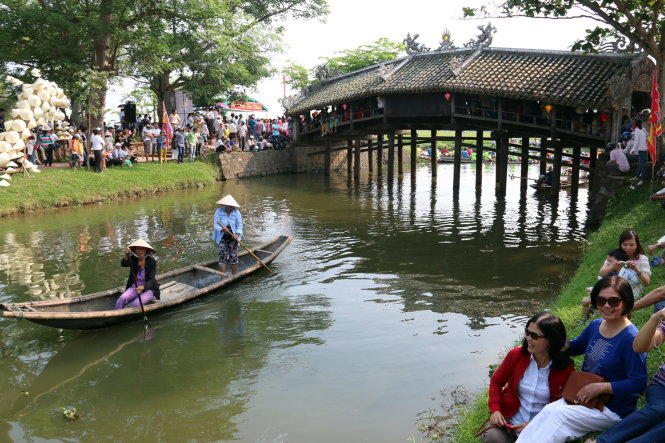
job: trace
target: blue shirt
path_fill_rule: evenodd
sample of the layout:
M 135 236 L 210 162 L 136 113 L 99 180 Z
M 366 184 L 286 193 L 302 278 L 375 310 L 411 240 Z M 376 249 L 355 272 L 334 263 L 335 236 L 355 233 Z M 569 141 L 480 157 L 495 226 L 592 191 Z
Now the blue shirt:
M 229 216 L 224 209 L 220 207 L 214 212 L 214 222 L 212 238 L 218 245 L 220 243 L 223 235 L 220 225 L 220 223 L 225 227 L 230 225 L 232 232 L 237 235 L 239 240 L 242 240 L 243 236 L 243 226 L 241 214 L 235 207 Z
M 175 138 L 174 143 L 176 147 L 184 147 L 185 137 L 183 133 L 179 131 L 175 133 L 174 138 Z
M 623 417 L 636 410 L 639 393 L 645 389 L 647 382 L 646 353 L 635 353 L 632 348 L 633 340 L 639 331 L 632 323 L 612 338 L 605 338 L 598 332 L 603 319 L 596 319 L 590 323 L 578 337 L 570 341 L 569 355 L 585 355 L 581 371 L 594 373 L 603 377 L 612 385 L 613 395 L 606 405 L 610 410 Z
M 248 126 L 249 126 L 250 133 L 254 133 L 254 130 L 256 125 L 256 121 L 254 119 L 250 119 L 248 122 Z

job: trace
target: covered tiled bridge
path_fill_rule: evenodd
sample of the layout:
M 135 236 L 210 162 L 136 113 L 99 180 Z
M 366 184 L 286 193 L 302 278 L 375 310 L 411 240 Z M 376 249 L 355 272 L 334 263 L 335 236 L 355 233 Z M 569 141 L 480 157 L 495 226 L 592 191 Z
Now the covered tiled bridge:
M 360 152 L 367 152 L 371 169 L 373 152 L 377 154 L 377 171 L 383 174 L 384 146 L 387 150 L 387 175 L 392 176 L 396 146 L 398 158 L 404 143 L 411 144 L 411 163 L 414 171 L 417 144 L 430 142 L 433 148 L 438 140 L 455 140 L 454 186 L 459 186 L 460 147 L 472 147 L 478 151 L 477 162 L 482 162 L 482 150 L 495 150 L 497 163 L 497 187 L 505 189 L 508 155 L 522 156 L 522 176 L 526 175 L 529 158 L 540 159 L 543 173 L 549 160 L 554 164 L 554 192 L 558 191 L 562 156 L 567 149 L 573 157 L 574 183 L 579 172 L 582 149 L 589 152 L 590 168 L 594 168 L 596 151 L 618 136 L 622 117 L 632 115 L 649 106 L 648 94 L 653 64 L 639 55 L 602 54 L 586 55 L 581 53 L 481 47 L 416 54 L 322 81 L 314 85 L 286 113 L 297 118 L 296 139 L 300 144 L 321 144 L 328 159 L 333 145 L 340 140 L 348 140 L 348 168 L 359 174 Z M 497 147 L 483 146 L 483 131 L 490 131 Z M 455 137 L 438 137 L 436 130 L 455 130 Z M 472 139 L 465 138 L 464 131 L 477 130 Z M 535 137 L 541 145 L 535 148 L 529 144 Z M 431 136 L 422 137 L 422 130 L 431 130 Z M 521 143 L 511 144 L 509 139 L 521 138 Z

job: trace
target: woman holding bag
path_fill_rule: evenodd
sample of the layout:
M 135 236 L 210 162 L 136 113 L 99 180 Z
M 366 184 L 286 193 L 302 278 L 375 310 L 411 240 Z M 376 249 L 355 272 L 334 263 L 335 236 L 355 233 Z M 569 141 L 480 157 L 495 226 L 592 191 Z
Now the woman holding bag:
M 567 378 L 574 369 L 570 358 L 563 351 L 566 340 L 566 330 L 561 320 L 553 314 L 543 313 L 534 316 L 527 322 L 522 346 L 511 350 L 491 378 L 489 392 L 490 425 L 483 435 L 483 441 L 501 443 L 514 440 L 516 436 L 545 405 L 560 398 Z
M 517 441 L 522 442 L 557 443 L 580 437 L 592 431 L 601 431 L 609 428 L 636 409 L 639 392 L 643 391 L 647 381 L 646 354 L 633 352 L 633 341 L 639 330 L 627 319 L 634 303 L 633 292 L 627 281 L 619 277 L 605 277 L 597 282 L 591 293 L 591 301 L 597 308 L 601 319 L 593 320 L 578 337 L 570 341 L 568 351 L 570 355 L 585 355 L 581 370 L 599 375 L 607 381 L 588 384 L 578 391 L 576 402 L 585 403 L 604 394 L 612 395 L 610 400 L 598 409 L 591 408 L 577 404 L 569 404 L 563 398 L 546 406 L 524 429 Z

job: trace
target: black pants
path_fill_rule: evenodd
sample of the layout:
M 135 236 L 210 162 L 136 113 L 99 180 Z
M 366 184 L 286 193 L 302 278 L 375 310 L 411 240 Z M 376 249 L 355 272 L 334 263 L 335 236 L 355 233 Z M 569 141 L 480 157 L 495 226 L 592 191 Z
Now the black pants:
M 46 153 L 46 160 L 45 164 L 48 166 L 52 166 L 53 164 L 53 149 L 51 148 L 47 148 L 49 149 L 45 149 Z
M 94 166 L 95 164 L 95 172 L 102 172 L 102 151 L 100 150 L 96 150 L 94 151 L 93 151 L 95 159 Z

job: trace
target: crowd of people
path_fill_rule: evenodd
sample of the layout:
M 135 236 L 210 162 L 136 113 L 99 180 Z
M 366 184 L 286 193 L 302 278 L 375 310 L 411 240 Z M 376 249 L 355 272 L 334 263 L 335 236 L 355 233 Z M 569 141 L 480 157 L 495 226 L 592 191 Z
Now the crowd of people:
M 598 271 L 597 281 L 583 300 L 583 313 L 587 326 L 578 337 L 568 340 L 562 319 L 550 313 L 537 314 L 527 322 L 522 345 L 509 352 L 490 380 L 488 424 L 479 432 L 485 442 L 531 442 L 548 443 L 563 442 L 582 437 L 591 432 L 601 432 L 597 439 L 589 438 L 587 442 L 612 443 L 644 443 L 665 442 L 665 361 L 648 383 L 646 353 L 662 344 L 665 339 L 665 287 L 658 288 L 642 297 L 643 289 L 651 284 L 651 271 L 647 255 L 665 247 L 664 239 L 643 249 L 638 234 L 630 229 L 620 234 L 617 248 L 610 251 Z M 640 331 L 631 321 L 632 312 L 654 305 L 654 313 Z M 571 356 L 584 355 L 579 372 L 575 371 Z M 638 398 L 646 389 L 646 405 L 638 410 Z M 589 321 L 590 307 L 594 307 L 599 317 Z

